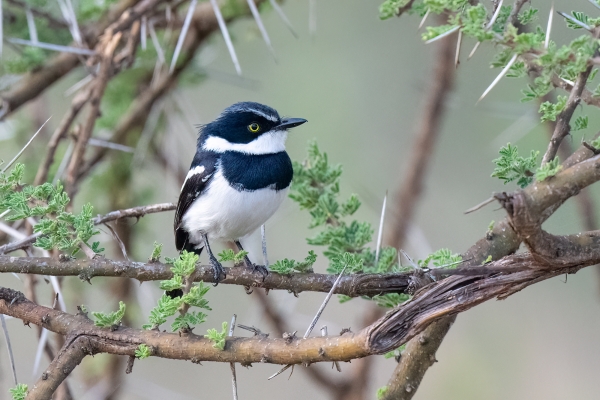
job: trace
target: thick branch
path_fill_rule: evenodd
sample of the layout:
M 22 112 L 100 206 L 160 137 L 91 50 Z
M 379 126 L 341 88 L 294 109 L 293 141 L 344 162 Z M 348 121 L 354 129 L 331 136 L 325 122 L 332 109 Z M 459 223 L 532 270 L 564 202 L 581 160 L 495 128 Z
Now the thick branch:
M 19 292 L 6 288 L 0 287 L 0 312 L 43 327 L 57 333 L 74 337 L 88 337 L 101 341 L 120 344 L 103 350 L 113 354 L 134 355 L 136 346 L 143 343 L 150 347 L 153 351 L 152 355 L 164 358 L 199 361 L 235 362 L 246 365 L 257 362 L 280 364 L 290 364 L 311 363 L 323 361 L 347 361 L 369 355 L 364 334 L 346 333 L 342 336 L 314 337 L 303 339 L 266 338 L 261 336 L 228 338 L 224 350 L 215 349 L 211 340 L 194 334 L 167 333 L 153 330 L 149 331 L 122 327 L 114 331 L 110 329 L 96 327 L 92 321 L 81 315 L 72 315 L 32 303 Z
M 454 322 L 455 317 L 450 316 L 439 320 L 432 324 L 416 337 L 409 341 L 393 374 L 387 386 L 387 389 L 381 400 L 408 400 L 413 397 L 427 369 L 432 366 L 437 361 L 435 355 L 445 336 Z
M 43 372 L 41 377 L 36 383 L 28 392 L 26 399 L 31 400 L 49 400 L 60 384 L 64 381 L 77 365 L 79 365 L 85 356 L 94 354 L 92 348 L 89 344 L 89 339 L 85 337 L 80 337 L 71 343 L 64 346 L 47 369 Z

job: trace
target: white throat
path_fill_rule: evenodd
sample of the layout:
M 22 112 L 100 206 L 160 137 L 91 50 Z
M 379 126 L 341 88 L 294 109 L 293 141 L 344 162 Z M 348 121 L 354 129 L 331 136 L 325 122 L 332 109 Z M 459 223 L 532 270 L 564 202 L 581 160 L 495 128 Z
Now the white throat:
M 271 154 L 285 151 L 285 142 L 287 138 L 287 131 L 283 130 L 277 130 L 275 131 L 270 131 L 263 134 L 251 142 L 246 144 L 232 143 L 223 138 L 212 136 L 208 137 L 202 146 L 203 150 L 212 151 L 219 153 L 222 153 L 228 151 L 235 151 L 254 155 Z

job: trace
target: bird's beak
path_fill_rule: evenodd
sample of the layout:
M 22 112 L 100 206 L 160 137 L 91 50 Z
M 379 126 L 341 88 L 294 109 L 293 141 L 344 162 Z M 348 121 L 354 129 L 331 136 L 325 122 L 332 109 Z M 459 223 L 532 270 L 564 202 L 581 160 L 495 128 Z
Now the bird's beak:
M 282 119 L 280 124 L 275 127 L 279 130 L 286 130 L 303 124 L 307 122 L 307 120 L 306 119 L 298 118 L 284 118 L 286 119 Z

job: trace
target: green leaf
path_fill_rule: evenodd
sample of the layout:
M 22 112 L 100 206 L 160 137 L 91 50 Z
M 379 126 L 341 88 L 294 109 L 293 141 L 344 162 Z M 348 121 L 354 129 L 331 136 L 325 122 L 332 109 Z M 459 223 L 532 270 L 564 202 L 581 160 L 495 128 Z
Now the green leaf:
M 125 314 L 126 306 L 124 302 L 120 301 L 119 304 L 119 310 L 109 313 L 96 312 L 92 312 L 92 314 L 95 318 L 94 322 L 96 326 L 101 327 L 111 327 L 119 324 Z
M 150 347 L 145 344 L 140 344 L 136 350 L 135 351 L 135 357 L 141 360 L 142 359 L 148 358 L 152 353 Z
M 389 388 L 387 387 L 389 386 L 384 386 L 380 388 L 379 388 L 376 393 L 377 399 L 379 400 L 383 399 Z
M 582 130 L 587 128 L 588 126 L 589 119 L 587 115 L 585 116 L 580 116 L 575 119 L 574 125 L 571 129 L 572 132 Z
M 160 259 L 162 251 L 163 245 L 162 243 L 159 243 L 155 241 L 153 246 L 153 250 L 151 256 L 149 260 L 151 262 L 158 262 Z
M 314 251 L 310 250 L 308 255 L 303 262 L 299 262 L 294 260 L 288 259 L 279 260 L 273 264 L 269 267 L 271 271 L 281 274 L 302 273 L 306 273 L 313 272 L 312 266 L 316 262 L 317 256 Z
M 199 256 L 192 252 L 188 252 L 185 250 L 181 252 L 181 253 L 178 259 L 175 260 L 171 269 L 174 275 L 180 275 L 186 277 L 190 275 L 194 272 L 196 267 L 196 263 L 198 262 Z
M 386 0 L 380 5 L 379 10 L 379 16 L 381 20 L 389 19 L 397 14 L 399 7 L 404 7 L 410 0 Z
M 537 19 L 538 9 L 532 8 L 530 8 L 518 14 L 518 19 L 521 25 L 526 25 Z
M 227 334 L 227 329 L 228 323 L 223 321 L 222 325 L 222 329 L 220 333 L 215 329 L 208 329 L 207 334 L 205 337 L 214 342 L 213 347 L 220 350 L 224 350 Z
M 26 384 L 19 384 L 15 387 L 9 389 L 11 395 L 13 400 L 24 400 L 26 397 L 28 390 L 28 385 Z
M 458 263 L 462 261 L 462 257 L 458 254 L 453 254 L 448 248 L 443 248 L 436 251 L 423 260 L 419 260 L 418 264 L 421 268 L 425 268 L 429 267 L 429 263 L 432 262 L 434 268 L 455 268 Z
M 231 249 L 226 249 L 217 255 L 220 262 L 233 261 L 235 265 L 241 263 L 244 259 L 249 253 L 247 251 L 243 250 L 242 250 L 237 253 L 236 253 Z
M 167 318 L 175 314 L 177 310 L 183 302 L 182 297 L 171 298 L 164 294 L 161 298 L 159 298 L 157 306 L 152 309 L 150 313 L 149 320 L 150 323 L 143 325 L 143 329 L 156 329 L 161 325 L 166 322 Z
M 182 301 L 187 304 L 191 306 L 198 307 L 203 309 L 212 310 L 208 305 L 208 300 L 203 298 L 206 293 L 210 290 L 210 286 L 206 285 L 204 282 L 200 282 L 193 285 L 189 292 L 182 297 Z
M 556 104 L 547 101 L 541 104 L 539 111 L 542 115 L 541 122 L 550 121 L 556 121 L 557 116 L 563 111 L 566 105 L 567 101 L 567 96 L 558 96 Z
M 496 177 L 504 181 L 504 184 L 516 180 L 518 185 L 523 188 L 533 181 L 533 171 L 537 163 L 537 157 L 540 153 L 536 151 L 532 151 L 529 157 L 525 158 L 519 156 L 517 147 L 508 143 L 507 146 L 501 148 L 499 152 L 500 157 L 492 161 L 496 164 L 496 166 L 491 176 Z
M 186 314 L 177 316 L 171 326 L 173 332 L 177 331 L 181 329 L 187 330 L 192 329 L 196 325 L 205 322 L 207 315 L 201 312 L 187 312 Z
M 588 26 L 590 25 L 589 21 L 589 17 L 585 14 L 581 12 L 572 11 L 573 18 L 583 24 Z M 565 17 L 565 21 L 568 28 L 575 29 L 581 29 L 584 27 L 579 24 Z
M 164 280 L 160 282 L 160 289 L 167 291 L 173 291 L 171 290 L 181 289 L 183 285 L 183 279 L 181 275 L 175 275 L 169 280 Z
M 558 157 L 555 157 L 554 159 L 541 166 L 536 172 L 535 176 L 537 181 L 540 182 L 553 176 L 560 171 L 562 167 L 559 163 Z
M 396 349 L 384 354 L 384 357 L 385 359 L 394 358 L 402 355 L 400 354 L 405 350 L 406 346 L 406 344 L 404 344 L 402 345 Z

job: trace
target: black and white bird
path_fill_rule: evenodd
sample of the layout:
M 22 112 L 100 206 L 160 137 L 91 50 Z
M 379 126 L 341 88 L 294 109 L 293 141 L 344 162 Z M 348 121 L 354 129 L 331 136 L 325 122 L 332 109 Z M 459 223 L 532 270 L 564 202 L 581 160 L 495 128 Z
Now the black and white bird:
M 308 122 L 300 118 L 281 118 L 273 108 L 254 102 L 239 102 L 225 109 L 216 120 L 201 127 L 195 155 L 181 190 L 175 215 L 174 224 L 176 247 L 179 251 L 185 250 L 199 254 L 206 247 L 217 283 L 225 276 L 222 266 L 212 253 L 209 242 L 214 240 L 232 241 L 242 250 L 239 240 L 253 233 L 275 213 L 286 195 L 293 175 L 292 163 L 284 148 L 289 129 Z M 253 265 L 246 256 L 245 261 L 247 267 L 257 269 L 266 274 L 264 267 Z

